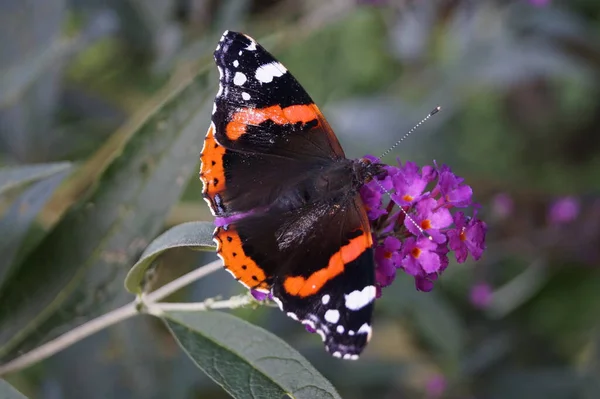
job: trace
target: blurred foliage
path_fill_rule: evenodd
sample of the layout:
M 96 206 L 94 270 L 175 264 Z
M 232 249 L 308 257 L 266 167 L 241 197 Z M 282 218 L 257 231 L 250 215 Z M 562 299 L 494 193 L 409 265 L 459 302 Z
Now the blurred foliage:
M 326 355 L 319 340 L 272 308 L 238 310 L 233 312 L 275 333 L 307 357 L 344 398 L 600 398 L 600 197 L 600 2 L 588 0 L 437 0 L 242 1 L 238 0 L 3 0 L 0 4 L 0 246 L 0 333 L 1 355 L 11 357 L 90 318 L 110 306 L 131 299 L 121 286 L 125 274 L 151 239 L 163 229 L 190 220 L 211 220 L 194 171 L 217 80 L 210 56 L 223 29 L 242 30 L 256 38 L 288 67 L 322 108 L 350 157 L 381 153 L 438 104 L 443 110 L 396 150 L 394 156 L 422 163 L 447 163 L 472 186 L 481 208 L 479 216 L 489 224 L 488 249 L 478 264 L 451 265 L 432 293 L 416 293 L 410 279 L 399 278 L 376 304 L 373 341 L 359 362 L 341 362 Z M 100 333 L 27 370 L 6 376 L 7 380 L 30 398 L 222 398 L 227 394 L 195 369 L 160 323 L 140 317 Z M 180 300 L 199 300 L 218 295 L 227 297 L 243 290 L 227 273 L 216 273 L 178 294 Z M 213 258 L 213 254 L 172 251 L 155 278 L 164 283 Z M 574 200 L 576 216 L 562 220 L 552 204 L 565 195 Z M 478 283 L 490 286 L 489 298 L 474 298 L 470 290 Z M 0 389 L 11 388 L 0 380 Z

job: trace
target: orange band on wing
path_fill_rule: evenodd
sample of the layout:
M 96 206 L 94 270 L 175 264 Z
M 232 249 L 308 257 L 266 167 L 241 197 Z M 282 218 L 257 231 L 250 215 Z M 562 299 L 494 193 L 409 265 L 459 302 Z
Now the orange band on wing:
M 271 288 L 266 281 L 266 276 L 263 270 L 248 256 L 244 253 L 241 238 L 231 225 L 228 229 L 218 228 L 214 236 L 217 241 L 217 254 L 223 261 L 226 269 L 239 281 L 249 288 L 255 289 L 263 291 L 267 291 Z
M 332 255 L 326 268 L 320 270 L 315 272 L 307 278 L 300 276 L 286 278 L 283 285 L 286 292 L 291 295 L 305 297 L 315 294 L 329 281 L 344 271 L 345 265 L 355 260 L 368 248 L 372 246 L 372 238 L 370 233 L 365 233 L 357 237 L 351 239 L 349 243 L 341 247 L 339 251 Z
M 201 162 L 200 178 L 204 185 L 203 193 L 212 198 L 216 194 L 224 190 L 225 186 L 225 175 L 223 165 L 223 156 L 225 153 L 225 148 L 219 145 L 214 138 L 214 126 L 212 123 L 208 131 L 200 158 Z
M 278 105 L 265 108 L 250 108 L 242 109 L 235 113 L 226 127 L 226 136 L 233 141 L 238 140 L 246 131 L 247 125 L 258 125 L 268 120 L 280 125 L 293 124 L 300 122 L 305 123 L 317 119 L 317 108 L 312 104 L 308 105 L 294 105 L 284 108 Z

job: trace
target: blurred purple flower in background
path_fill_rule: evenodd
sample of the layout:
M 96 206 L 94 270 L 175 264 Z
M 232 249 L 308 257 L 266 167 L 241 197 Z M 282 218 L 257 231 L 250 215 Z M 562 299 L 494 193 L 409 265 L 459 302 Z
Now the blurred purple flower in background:
M 446 379 L 443 375 L 437 374 L 428 379 L 426 383 L 425 389 L 426 393 L 426 397 L 430 399 L 435 399 L 439 398 L 443 395 L 447 388 L 447 383 Z
M 414 278 L 416 289 L 422 291 L 431 291 L 434 282 L 449 264 L 448 254 L 450 250 L 454 251 L 457 262 L 464 263 L 470 253 L 474 260 L 480 259 L 485 248 L 485 238 L 487 227 L 484 222 L 476 218 L 476 211 L 472 212 L 472 217 L 466 216 L 464 212 L 450 213 L 457 208 L 473 208 L 477 206 L 472 201 L 472 189 L 446 165 L 418 167 L 415 163 L 407 162 L 399 167 L 386 165 L 384 174 L 375 178 L 363 186 L 360 193 L 371 221 L 375 245 L 376 278 L 379 288 L 392 284 L 396 274 L 396 269 L 400 269 Z M 390 192 L 390 198 L 385 201 L 386 195 L 384 189 Z M 377 160 L 371 156 L 366 156 L 370 160 Z
M 473 306 L 479 309 L 484 309 L 488 307 L 491 302 L 492 298 L 492 287 L 488 284 L 484 282 L 479 282 L 472 286 L 470 292 L 470 301 Z
M 505 193 L 499 193 L 493 197 L 492 202 L 492 211 L 496 217 L 501 218 L 499 219 L 504 219 L 508 217 L 512 214 L 514 207 L 514 202 L 512 198 L 509 194 Z
M 551 224 L 561 224 L 570 222 L 577 218 L 580 211 L 580 205 L 578 199 L 574 197 L 563 197 L 553 202 L 550 207 L 548 213 L 548 219 Z
M 528 0 L 529 3 L 535 6 L 541 7 L 550 4 L 550 0 Z

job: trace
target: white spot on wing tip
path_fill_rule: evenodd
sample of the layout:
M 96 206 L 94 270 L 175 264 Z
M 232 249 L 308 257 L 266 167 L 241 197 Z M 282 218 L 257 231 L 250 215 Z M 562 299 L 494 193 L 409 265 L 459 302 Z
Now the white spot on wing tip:
M 239 62 L 238 60 L 234 60 L 233 62 L 233 66 L 237 68 L 239 66 Z
M 325 313 L 324 317 L 326 321 L 332 324 L 336 324 L 339 321 L 340 315 L 339 311 L 335 309 L 330 309 Z
M 272 82 L 275 77 L 280 77 L 284 75 L 287 71 L 287 70 L 281 63 L 277 62 L 273 62 L 259 66 L 255 72 L 255 76 L 258 81 L 262 83 L 268 83 Z
M 330 300 L 330 295 L 328 294 L 324 294 L 326 295 L 323 295 L 322 299 L 322 303 L 323 305 L 327 305 L 328 304 Z
M 257 50 L 256 43 L 252 38 L 248 37 L 249 38 L 251 42 L 246 48 L 246 50 L 253 51 Z
M 213 103 L 212 113 L 213 115 L 215 114 L 217 109 L 216 104 L 217 103 Z
M 298 321 L 299 320 L 296 314 L 292 312 L 287 312 L 287 316 L 296 321 Z
M 342 325 L 338 325 L 336 329 L 336 330 L 339 334 L 343 334 L 344 330 L 344 327 Z
M 251 97 L 249 93 L 245 92 L 242 92 L 242 98 L 246 101 L 250 100 Z
M 333 352 L 332 356 L 336 357 L 337 358 L 342 358 L 342 356 L 341 352 L 337 351 L 336 351 L 334 352 Z

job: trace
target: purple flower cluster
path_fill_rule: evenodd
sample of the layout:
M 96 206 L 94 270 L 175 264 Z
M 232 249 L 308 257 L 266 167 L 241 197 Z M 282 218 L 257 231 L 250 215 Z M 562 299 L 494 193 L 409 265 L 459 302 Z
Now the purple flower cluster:
M 485 247 L 486 224 L 477 218 L 475 209 L 470 217 L 463 211 L 452 212 L 459 208 L 477 208 L 472 201 L 472 189 L 467 185 L 445 165 L 426 166 L 419 168 L 415 163 L 407 162 L 397 167 L 386 165 L 384 174 L 376 177 L 362 187 L 360 193 L 366 208 L 371 223 L 375 245 L 376 279 L 378 286 L 385 287 L 392 283 L 396 274 L 396 269 L 400 269 L 414 277 L 417 290 L 431 292 L 434 282 L 449 264 L 448 253 L 453 250 L 457 263 L 465 262 L 469 254 L 477 261 L 481 256 Z M 376 158 L 367 155 L 366 159 L 377 162 Z

